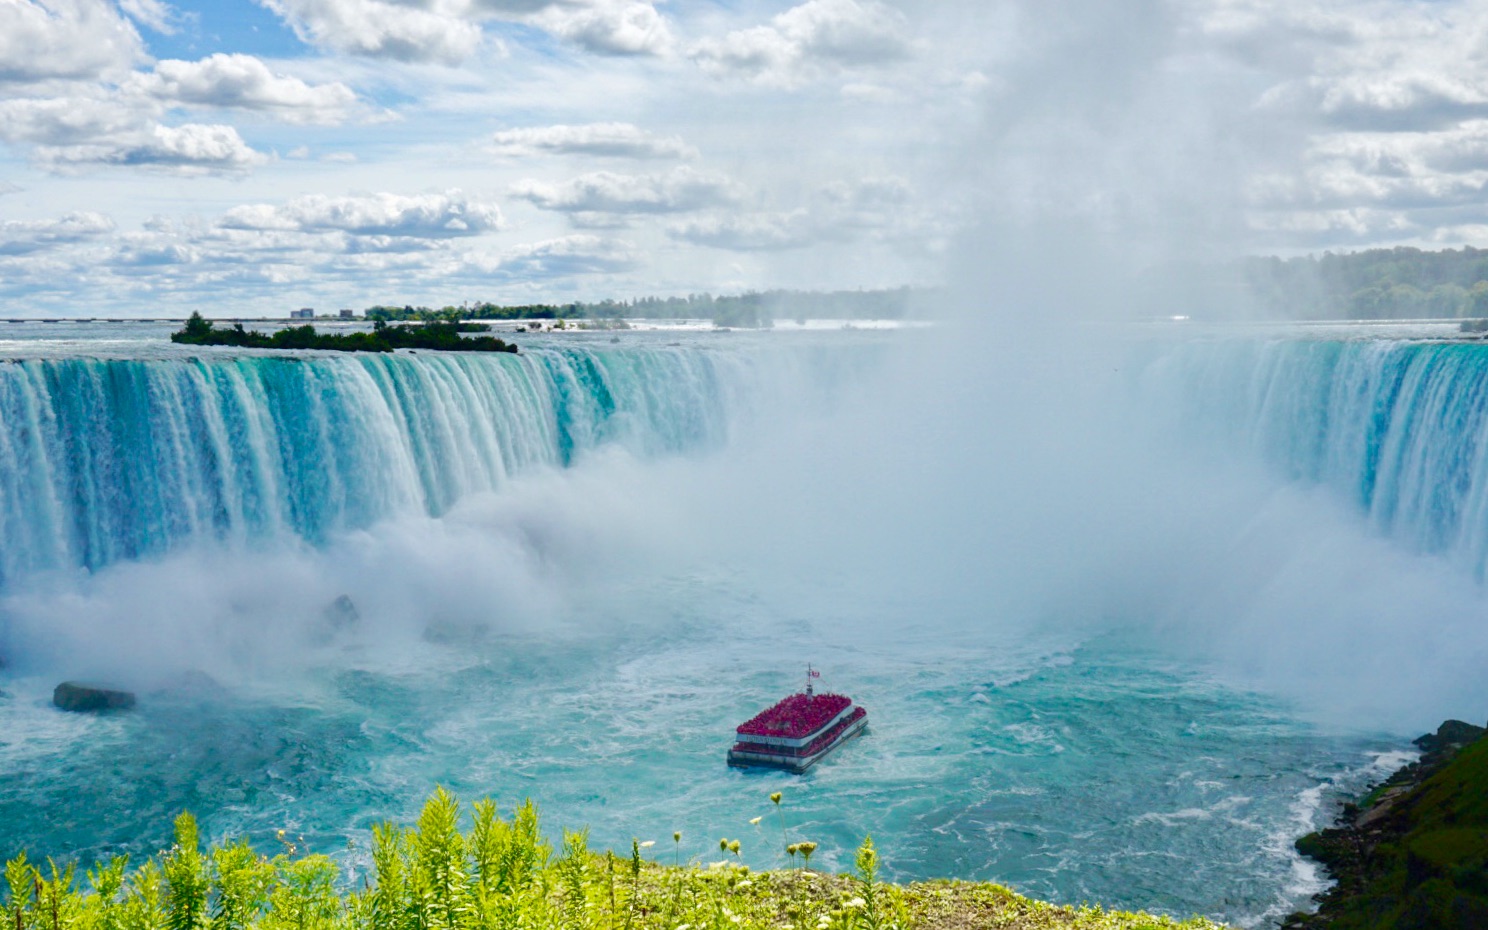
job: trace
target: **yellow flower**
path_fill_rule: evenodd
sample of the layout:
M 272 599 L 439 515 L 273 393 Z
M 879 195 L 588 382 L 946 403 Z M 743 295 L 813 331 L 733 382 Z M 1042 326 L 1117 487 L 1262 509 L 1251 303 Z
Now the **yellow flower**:
M 648 841 L 650 840 L 639 843 L 640 848 L 648 848 L 655 845 L 655 841 Z
M 770 800 L 778 806 L 781 802 L 782 796 L 782 792 L 775 792 L 770 795 Z
M 762 817 L 758 816 L 749 820 L 750 825 L 757 825 L 762 821 Z

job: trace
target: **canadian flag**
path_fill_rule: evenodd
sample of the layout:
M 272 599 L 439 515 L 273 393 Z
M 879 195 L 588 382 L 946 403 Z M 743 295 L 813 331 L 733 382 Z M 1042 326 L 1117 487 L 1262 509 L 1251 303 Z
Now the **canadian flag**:
M 814 678 L 820 678 L 820 672 L 816 670 L 808 668 L 809 677 Z

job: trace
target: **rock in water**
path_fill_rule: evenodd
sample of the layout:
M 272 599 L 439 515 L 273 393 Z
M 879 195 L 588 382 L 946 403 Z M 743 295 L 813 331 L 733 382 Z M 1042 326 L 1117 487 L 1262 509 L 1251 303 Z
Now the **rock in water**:
M 342 594 L 326 607 L 323 614 L 331 629 L 338 632 L 354 626 L 360 621 L 360 613 L 349 595 Z
M 107 710 L 121 710 L 133 708 L 137 700 L 133 693 L 74 682 L 64 682 L 55 687 L 53 702 L 60 709 L 75 712 L 93 712 Z

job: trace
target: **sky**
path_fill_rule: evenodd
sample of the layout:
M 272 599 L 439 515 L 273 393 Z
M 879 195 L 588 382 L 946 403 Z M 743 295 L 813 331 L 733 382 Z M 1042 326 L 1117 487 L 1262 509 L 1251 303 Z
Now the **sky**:
M 843 289 L 940 285 L 987 219 L 1046 217 L 1136 235 L 1160 258 L 1303 253 L 1405 244 L 1436 248 L 1488 244 L 1488 1 L 1324 0 L 494 0 L 0 0 L 0 290 L 8 315 L 282 314 L 294 307 L 547 302 L 776 288 Z

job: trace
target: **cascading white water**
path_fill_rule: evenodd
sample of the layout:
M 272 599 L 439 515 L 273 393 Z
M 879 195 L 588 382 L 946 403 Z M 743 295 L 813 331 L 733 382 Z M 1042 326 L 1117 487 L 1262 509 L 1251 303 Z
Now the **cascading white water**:
M 519 355 L 416 355 L 301 358 L 249 356 L 153 360 L 29 359 L 0 366 L 0 582 L 37 570 L 74 566 L 94 569 L 204 540 L 242 541 L 291 536 L 319 544 L 330 535 L 410 512 L 439 516 L 461 497 L 501 486 L 510 476 L 538 465 L 563 466 L 607 443 L 616 443 L 644 456 L 714 447 L 727 437 L 734 408 L 761 386 L 751 380 L 754 359 L 677 346 L 605 351 L 585 348 L 541 349 Z
M 1149 393 L 1177 403 L 1181 429 L 1242 445 L 1298 481 L 1329 486 L 1364 513 L 1378 530 L 1414 552 L 1443 555 L 1480 580 L 1488 573 L 1488 345 L 1399 339 L 1199 339 L 1163 353 L 1147 371 Z
M 596 843 L 614 848 L 678 828 L 689 838 L 743 828 L 776 787 L 788 791 L 792 831 L 822 839 L 824 862 L 837 869 L 865 831 L 878 840 L 896 877 L 990 877 L 1051 898 L 1210 913 L 1258 927 L 1301 905 L 1317 883 L 1298 879 L 1290 839 L 1320 816 L 1334 778 L 1344 785 L 1413 723 L 1354 713 L 1342 732 L 1309 725 L 1298 706 L 1231 686 L 1253 664 L 1266 688 L 1309 674 L 1322 706 L 1366 675 L 1376 696 L 1406 713 L 1454 714 L 1403 684 L 1423 667 L 1399 647 L 1403 622 L 1392 613 L 1372 632 L 1347 602 L 1347 627 L 1320 613 L 1349 592 L 1305 559 L 1275 572 L 1279 542 L 1354 543 L 1360 526 L 1295 495 L 1297 486 L 1333 484 L 1372 508 L 1385 470 L 1376 464 L 1367 497 L 1350 490 L 1359 449 L 1428 483 L 1411 454 L 1421 422 L 1383 403 L 1391 345 L 1186 339 L 1142 347 L 1139 403 L 1119 389 L 1133 362 L 1132 343 L 1063 332 L 1030 361 L 998 354 L 949 327 L 924 337 L 702 335 L 529 345 L 516 357 L 175 355 L 102 361 L 74 348 L 0 365 L 0 489 L 6 546 L 0 609 L 11 651 L 0 716 L 0 850 L 92 855 L 157 848 L 179 808 L 192 806 L 212 834 L 264 841 L 285 826 L 338 856 L 376 819 L 409 817 L 433 783 L 504 801 L 533 794 L 560 824 L 593 826 Z M 793 683 L 796 657 L 820 662 L 875 718 L 874 733 L 800 782 L 767 783 L 723 767 L 729 729 Z M 113 675 L 141 691 L 140 709 L 124 718 L 74 718 L 47 707 L 59 677 Z M 323 605 L 348 592 L 364 615 L 355 630 L 323 630 Z M 1473 652 L 1445 670 L 1436 643 L 1412 628 L 1444 690 L 1457 689 Z M 1200 658 L 1222 656 L 1231 677 L 1174 657 L 1178 629 L 1198 631 Z M 1367 539 L 1378 578 L 1409 561 L 1392 542 Z M 1341 630 L 1389 660 L 1384 670 L 1329 645 Z M 1420 407 L 1471 384 L 1421 376 Z M 1215 432 L 1227 456 L 1185 455 L 1193 433 Z M 750 862 L 773 866 L 774 836 L 747 833 Z M 1177 442 L 1142 415 L 1171 404 Z M 850 401 L 814 418 L 812 405 L 841 388 Z M 178 683 L 184 669 L 216 680 L 204 694 Z M 1282 519 L 1251 533 L 1268 500 Z M 1164 633 L 1159 651 L 1138 635 L 1146 625 Z

